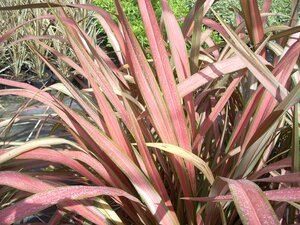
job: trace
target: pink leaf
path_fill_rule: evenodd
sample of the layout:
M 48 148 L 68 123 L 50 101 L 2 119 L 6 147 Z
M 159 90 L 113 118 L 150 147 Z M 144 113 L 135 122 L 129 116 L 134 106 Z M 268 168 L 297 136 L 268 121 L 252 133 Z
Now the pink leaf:
M 243 224 L 256 225 L 262 224 L 269 225 L 275 224 L 278 225 L 279 222 L 272 208 L 265 195 L 259 187 L 254 183 L 250 181 L 246 180 L 239 180 L 235 181 L 235 180 L 226 179 L 229 185 L 229 188 L 231 193 L 238 212 L 242 220 Z
M 80 186 L 79 186 L 68 186 L 64 187 L 60 187 L 47 191 L 33 195 L 23 200 L 1 210 L 0 213 L 1 222 L 0 223 L 2 225 L 10 224 L 23 218 L 27 216 L 31 215 L 44 209 L 50 206 L 69 199 L 77 200 L 94 197 L 101 195 L 118 196 L 122 196 L 127 198 L 132 201 L 136 202 L 140 202 L 138 199 L 119 189 L 107 187 Z
M 55 20 L 55 16 L 51 15 L 45 15 L 43 16 L 39 16 L 35 18 L 22 23 L 15 27 L 9 30 L 1 36 L 0 37 L 0 44 L 1 44 L 5 41 L 18 29 L 29 23 L 33 22 L 34 21 L 45 19 Z
M 22 190 L 27 192 L 36 193 L 52 188 L 53 188 L 52 185 L 48 184 L 37 179 L 23 174 L 12 171 L 2 171 L 4 172 L 0 172 L 0 184 L 3 185 L 9 186 L 17 189 Z
M 168 57 L 166 50 L 164 46 L 161 33 L 158 25 L 156 19 L 155 14 L 150 1 L 139 0 L 138 2 L 141 13 L 145 27 L 150 46 L 154 61 L 162 92 L 163 92 L 166 104 L 168 108 L 173 125 L 175 133 L 177 137 L 177 141 L 180 146 L 186 149 L 190 149 L 190 142 L 187 129 L 185 124 L 185 120 L 182 108 L 180 104 L 180 100 L 178 95 L 175 81 Z
M 281 175 L 273 177 L 270 177 L 258 179 L 254 180 L 257 182 L 274 182 L 291 183 L 299 183 L 300 181 L 300 173 L 291 173 L 289 174 Z
M 16 157 L 16 158 L 21 159 L 36 159 L 48 161 L 62 164 L 71 168 L 80 173 L 84 176 L 88 178 L 96 184 L 99 185 L 103 185 L 98 178 L 89 171 L 79 163 L 65 155 L 62 154 L 58 151 L 48 149 L 44 149 L 40 148 L 41 149 L 37 149 L 27 152 L 26 152 Z
M 193 75 L 187 79 L 183 81 L 178 84 L 178 90 L 181 97 L 183 97 L 190 93 L 194 91 L 198 88 L 212 80 L 222 76 L 226 74 L 238 71 L 242 69 L 246 68 L 246 66 L 244 62 L 240 57 L 236 56 L 234 56 L 234 57 L 217 62 L 206 67 Z M 263 58 L 258 56 L 262 61 L 265 64 L 269 64 Z

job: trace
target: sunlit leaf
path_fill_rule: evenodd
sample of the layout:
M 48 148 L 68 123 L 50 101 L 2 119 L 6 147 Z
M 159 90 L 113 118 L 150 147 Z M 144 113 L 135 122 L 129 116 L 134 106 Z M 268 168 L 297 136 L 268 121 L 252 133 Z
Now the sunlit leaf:
M 161 150 L 177 155 L 192 163 L 195 166 L 201 171 L 211 184 L 213 183 L 214 179 L 214 177 L 211 171 L 206 162 L 205 162 L 200 158 L 195 155 L 189 151 L 181 148 L 180 147 L 169 144 L 161 143 L 147 143 L 147 146 L 158 148 Z

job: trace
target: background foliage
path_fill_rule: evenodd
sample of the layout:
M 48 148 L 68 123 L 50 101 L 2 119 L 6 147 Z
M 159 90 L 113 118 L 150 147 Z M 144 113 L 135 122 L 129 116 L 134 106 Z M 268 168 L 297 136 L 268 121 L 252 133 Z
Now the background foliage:
M 133 30 L 139 41 L 143 47 L 148 47 L 148 42 L 146 37 L 145 32 L 140 13 L 138 8 L 137 1 L 129 1 L 126 0 L 121 2 L 125 13 Z M 288 22 L 291 11 L 291 0 L 273 0 L 271 5 L 270 12 L 274 13 L 278 13 L 282 15 L 269 16 L 268 21 L 269 25 L 277 25 Z M 234 23 L 234 6 L 240 9 L 239 4 L 239 0 L 219 0 L 214 3 L 213 8 L 227 23 Z M 169 0 L 168 2 L 173 12 L 177 19 L 182 19 L 189 11 L 192 7 L 196 0 Z M 94 4 L 114 14 L 116 13 L 115 5 L 113 0 L 93 0 Z M 157 18 L 160 19 L 161 15 L 161 9 L 160 5 L 159 0 L 152 0 L 152 2 Z M 211 35 L 213 39 L 216 43 L 220 43 L 224 41 L 223 40 L 218 33 L 214 31 Z M 214 18 L 213 13 L 208 11 L 207 17 Z M 264 1 L 260 0 L 258 2 L 260 9 Z M 205 27 L 202 28 L 205 30 Z

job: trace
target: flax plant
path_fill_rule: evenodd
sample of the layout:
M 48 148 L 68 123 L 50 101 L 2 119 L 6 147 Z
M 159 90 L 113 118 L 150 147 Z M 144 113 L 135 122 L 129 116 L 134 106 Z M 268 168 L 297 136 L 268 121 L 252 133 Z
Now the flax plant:
M 299 102 L 300 96 L 299 69 L 300 35 L 297 1 L 293 1 L 289 25 L 268 27 L 265 18 L 272 2 L 266 0 L 260 13 L 257 1 L 240 0 L 241 11 L 236 10 L 236 23 L 228 25 L 212 8 L 214 0 L 197 0 L 182 24 L 178 22 L 166 0 L 161 0 L 162 22 L 158 24 L 151 1 L 137 0 L 149 44 L 150 50 L 142 49 L 130 26 L 119 0 L 114 0 L 118 21 L 114 21 L 109 13 L 102 9 L 88 4 L 41 3 L 1 7 L 0 11 L 46 8 L 53 13 L 27 20 L 17 28 L 8 29 L 0 38 L 1 47 L 9 44 L 9 37 L 29 23 L 41 20 L 55 21 L 59 33 L 46 33 L 42 36 L 27 35 L 12 45 L 21 45 L 34 41 L 30 48 L 58 78 L 59 82 L 41 90 L 25 83 L 0 78 L 0 83 L 12 87 L 0 92 L 0 96 L 14 95 L 29 98 L 28 102 L 14 114 L 1 119 L 0 178 L 1 194 L 0 224 L 31 223 L 41 215 L 50 217 L 42 219 L 41 224 L 165 224 L 288 224 L 299 223 L 300 182 L 299 175 Z M 85 30 L 67 12 L 71 10 L 89 10 L 103 27 L 121 65 L 117 66 L 108 55 Z M 37 132 L 23 141 L 5 140 L 11 127 L 33 121 L 42 121 Z M 76 87 L 50 58 L 57 57 L 88 82 L 89 86 Z M 66 44 L 76 57 L 68 57 L 64 49 L 44 41 L 46 36 Z M 214 31 L 222 36 L 224 43 L 215 44 L 209 34 Z M 214 13 L 216 21 L 205 17 L 208 12 Z M 41 109 L 43 113 L 29 113 L 35 109 Z M 204 31 L 200 30 L 204 24 L 208 28 Z

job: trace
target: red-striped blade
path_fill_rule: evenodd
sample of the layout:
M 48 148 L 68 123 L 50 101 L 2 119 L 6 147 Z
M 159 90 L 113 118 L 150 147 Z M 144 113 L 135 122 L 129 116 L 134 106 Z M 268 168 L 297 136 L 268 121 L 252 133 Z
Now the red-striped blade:
M 289 173 L 291 174 L 279 175 L 274 177 L 270 177 L 258 179 L 257 179 L 253 181 L 260 182 L 277 182 L 284 183 L 300 183 L 300 173 Z
M 166 28 L 169 41 L 170 41 L 172 56 L 174 59 L 176 70 L 180 82 L 191 76 L 189 61 L 187 53 L 185 41 L 179 25 L 176 18 L 166 0 L 161 0 L 162 10 L 163 10 L 162 14 L 164 18 L 164 23 Z M 194 106 L 193 98 L 192 94 L 185 96 L 186 103 L 188 110 L 191 127 L 192 136 L 194 137 L 196 130 L 196 126 Z
M 123 191 L 119 189 L 107 187 L 79 186 L 67 186 L 63 187 L 54 188 L 48 191 L 42 192 L 31 196 L 23 200 L 1 210 L 0 213 L 1 222 L 0 223 L 2 225 L 10 224 L 23 218 L 27 216 L 31 215 L 44 209 L 50 206 L 69 199 L 78 200 L 103 195 L 118 196 L 122 196 L 127 198 L 135 202 L 140 202 L 139 200 Z
M 264 37 L 264 32 L 261 18 L 257 0 L 241 0 L 241 7 L 243 12 L 244 20 L 245 20 L 250 39 L 253 45 L 257 48 L 259 44 L 263 41 Z
M 246 68 L 246 64 L 244 62 L 240 57 L 236 56 L 211 64 L 193 75 L 187 79 L 183 81 L 178 84 L 178 90 L 181 97 L 183 97 L 194 91 L 198 88 L 202 86 L 212 80 L 222 76 L 222 75 L 238 71 L 242 69 Z M 266 65 L 268 65 L 268 62 L 261 57 L 258 56 L 261 61 Z
M 235 205 L 243 223 L 244 224 L 250 224 L 248 225 L 258 224 L 256 225 L 263 224 L 278 225 L 279 223 L 274 211 L 272 208 L 265 195 L 262 191 L 257 185 L 250 181 L 246 180 L 234 180 L 226 179 L 229 185 L 229 188 L 234 200 Z
M 172 71 L 167 53 L 164 47 L 160 30 L 156 20 L 155 14 L 150 1 L 145 1 L 142 0 L 138 1 L 140 9 L 148 39 L 156 69 L 157 75 L 159 79 L 161 89 L 164 95 L 165 100 L 170 116 L 178 142 L 180 146 L 186 149 L 190 149 L 190 142 L 188 134 L 186 127 L 185 119 L 178 95 L 174 77 Z
M 195 139 L 193 145 L 193 149 L 196 148 L 197 148 L 197 146 L 202 140 L 205 134 L 214 122 L 221 111 L 227 103 L 233 92 L 243 77 L 245 73 L 245 71 L 241 71 L 238 76 L 234 79 L 226 89 L 222 96 L 210 114 L 205 120 L 205 121 L 200 127 L 200 131 L 196 138 Z
M 281 101 L 288 95 L 288 91 L 286 89 L 274 76 L 271 72 L 264 64 L 259 58 L 257 54 L 252 52 L 252 51 L 237 35 L 222 19 L 222 18 L 215 13 L 215 15 L 221 23 L 228 33 L 231 39 L 229 39 L 224 36 L 224 38 L 226 41 L 239 57 L 240 56 L 243 61 L 247 67 L 253 74 L 261 83 L 272 95 L 275 98 L 279 101 Z
M 55 188 L 55 187 L 47 183 L 41 181 L 35 178 L 28 176 L 24 174 L 12 171 L 6 171 L 4 172 L 0 172 L 0 184 L 3 185 L 9 186 L 15 188 L 19 190 L 22 190 L 27 192 L 36 193 L 42 192 Z M 96 215 L 89 210 L 88 209 L 88 208 L 82 205 L 78 202 L 76 202 L 72 200 L 67 200 L 63 202 L 62 201 L 61 206 L 71 211 L 73 211 L 93 222 L 97 224 L 105 224 L 106 220 L 103 215 L 99 217 L 99 215 Z
M 58 151 L 48 149 L 44 149 L 40 148 L 41 149 L 37 149 L 26 152 L 16 157 L 18 159 L 35 159 L 48 161 L 61 164 L 69 167 L 73 169 L 92 181 L 96 184 L 99 185 L 103 185 L 101 181 L 94 175 L 79 163 L 72 159 L 62 154 Z M 14 151 L 14 149 L 12 150 L 9 151 Z
M 1 44 L 5 41 L 17 30 L 25 25 L 29 23 L 31 23 L 35 21 L 45 19 L 54 20 L 55 18 L 55 16 L 51 15 L 42 15 L 44 16 L 39 16 L 35 18 L 22 23 L 15 27 L 9 30 L 1 36 L 0 37 L 0 44 Z
M 285 188 L 278 190 L 272 190 L 258 193 L 259 194 L 264 193 L 259 198 L 263 197 L 265 199 L 259 199 L 264 201 L 267 199 L 271 201 L 275 201 L 282 202 L 286 201 L 300 202 L 300 188 L 296 187 L 294 188 Z M 237 188 L 239 189 L 235 194 L 241 193 L 240 194 L 239 198 L 242 198 L 237 201 L 241 201 L 240 204 L 243 204 L 243 200 L 248 201 L 251 196 L 245 196 L 247 190 L 248 192 L 249 190 L 248 195 L 253 194 L 254 189 L 253 188 L 257 187 L 255 184 L 247 180 L 240 180 L 234 181 L 233 179 L 234 182 L 238 182 L 238 184 L 233 188 Z M 181 199 L 187 200 L 203 202 L 212 201 L 212 202 L 227 201 L 231 201 L 235 198 L 231 195 L 220 195 L 222 196 L 202 197 L 189 198 L 187 197 Z M 257 200 L 257 194 L 257 192 L 254 197 L 252 202 L 256 200 Z M 260 210 L 263 215 L 264 211 L 265 213 L 264 208 Z M 251 183 L 252 187 L 248 185 Z M 245 187 L 246 184 L 249 187 Z M 244 192 L 244 193 L 238 192 L 240 191 Z M 255 202 L 253 204 L 255 207 Z M 247 206 L 245 204 L 243 207 Z M 239 184 L 242 182 L 242 185 Z M 252 191 L 249 189 L 253 189 Z M 263 202 L 259 202 L 260 204 Z M 255 224 L 257 223 L 252 223 Z M 265 223 L 268 224 L 270 223 Z

